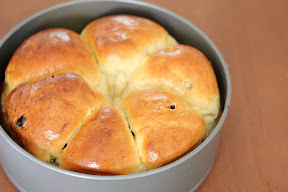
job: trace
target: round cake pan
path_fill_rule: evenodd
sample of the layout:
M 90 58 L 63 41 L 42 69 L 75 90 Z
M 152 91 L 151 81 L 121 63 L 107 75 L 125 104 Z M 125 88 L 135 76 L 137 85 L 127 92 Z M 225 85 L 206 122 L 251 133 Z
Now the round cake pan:
M 157 169 L 137 174 L 114 176 L 103 176 L 83 174 L 65 170 L 58 168 L 41 161 L 28 153 L 13 141 L 0 125 L 0 162 L 5 172 L 11 181 L 20 191 L 33 192 L 59 191 L 80 192 L 92 191 L 107 192 L 182 192 L 195 191 L 201 184 L 210 172 L 216 157 L 221 127 L 227 114 L 229 108 L 231 95 L 231 85 L 229 72 L 224 60 L 217 48 L 206 35 L 195 26 L 188 21 L 172 12 L 154 5 L 137 1 L 108 1 L 104 0 L 102 1 L 77 1 L 69 2 L 52 7 L 42 11 L 25 20 L 8 33 L 0 42 L 0 77 L 1 83 L 3 83 L 5 69 L 10 59 L 17 48 L 24 40 L 36 32 L 46 28 L 57 27 L 67 28 L 79 32 L 90 22 L 95 19 L 102 16 L 114 14 L 130 14 L 148 18 L 162 25 L 180 43 L 190 45 L 202 51 L 208 58 L 211 62 L 215 71 L 220 90 L 221 98 L 222 114 L 216 127 L 206 140 L 194 150 L 185 156 L 167 165 Z

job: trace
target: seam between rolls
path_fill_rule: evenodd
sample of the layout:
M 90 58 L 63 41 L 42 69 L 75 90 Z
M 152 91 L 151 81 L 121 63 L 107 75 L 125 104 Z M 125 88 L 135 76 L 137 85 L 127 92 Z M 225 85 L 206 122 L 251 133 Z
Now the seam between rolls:
M 96 64 L 98 68 L 100 73 L 105 79 L 107 85 L 108 91 L 107 89 L 107 93 L 109 97 L 109 102 L 113 103 L 112 102 L 114 97 L 113 95 L 110 95 L 114 92 L 111 89 L 111 87 L 108 80 L 106 75 L 103 71 L 102 66 L 101 68 L 100 62 L 97 55 L 93 50 L 90 44 L 90 43 L 87 42 L 85 37 L 83 37 L 83 30 L 80 34 L 80 37 L 83 41 L 87 47 L 88 50 Z
M 95 108 L 86 114 L 82 121 L 79 123 L 77 127 L 73 133 L 70 137 L 71 138 L 67 139 L 64 145 L 63 147 L 62 145 L 61 152 L 62 150 L 59 162 L 59 167 L 61 166 L 61 162 L 63 154 L 66 148 L 64 149 L 62 148 L 66 145 L 68 146 L 70 142 L 75 136 L 83 126 L 87 120 L 93 113 L 102 109 L 103 107 L 99 108 L 98 110 Z
M 141 162 L 141 164 L 144 168 L 143 172 L 144 171 L 147 171 L 147 169 L 146 165 L 143 161 L 140 154 L 140 150 L 138 145 L 137 144 L 135 136 L 136 137 L 135 133 L 134 132 L 133 140 L 137 149 L 138 154 L 140 162 Z M 128 116 L 125 112 L 120 109 L 124 115 L 127 123 L 128 125 L 129 130 L 132 131 L 131 129 L 131 125 Z

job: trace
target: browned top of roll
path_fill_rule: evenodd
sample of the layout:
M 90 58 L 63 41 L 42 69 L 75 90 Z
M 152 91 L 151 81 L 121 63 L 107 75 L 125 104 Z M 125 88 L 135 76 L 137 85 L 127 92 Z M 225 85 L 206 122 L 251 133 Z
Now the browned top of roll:
M 9 89 L 10 90 L 23 83 L 41 79 L 50 75 L 66 72 L 71 72 L 80 75 L 94 88 L 104 87 L 105 85 L 104 77 L 100 73 L 96 62 L 91 55 L 85 42 L 81 38 L 79 34 L 67 29 L 57 28 L 47 29 L 34 34 L 24 41 L 16 51 L 8 64 L 5 74 L 5 81 Z M 99 80 L 102 84 L 98 84 Z
M 91 47 L 95 52 L 98 59 L 101 65 L 109 64 L 102 61 L 112 59 L 115 57 L 122 60 L 125 59 L 129 59 L 135 55 L 147 54 L 151 51 L 161 47 L 155 43 L 160 42 L 164 39 L 172 38 L 163 27 L 156 23 L 152 21 L 145 18 L 129 15 L 115 15 L 111 16 L 108 16 L 97 19 L 86 26 L 81 35 L 86 39 Z
M 146 90 L 131 94 L 123 100 L 121 107 L 127 117 L 130 124 L 130 129 L 134 132 L 136 141 L 142 162 L 145 163 L 147 170 L 153 169 L 164 165 L 178 158 L 190 149 L 196 144 L 201 141 L 205 134 L 206 129 L 205 127 L 205 123 L 201 115 L 196 112 L 180 97 L 164 91 L 156 90 Z
M 120 110 L 110 107 L 108 108 L 104 108 L 92 114 L 69 143 L 63 154 L 60 167 L 70 170 L 84 173 L 97 174 L 127 174 L 136 173 L 143 170 L 136 146 L 131 132 L 128 127 L 127 123 L 124 116 Z
M 115 83 L 115 95 L 120 94 L 123 88 L 129 80 L 130 76 L 134 69 L 145 57 L 158 49 L 177 44 L 177 43 L 162 26 L 148 19 L 131 15 L 111 15 L 113 16 L 108 16 L 97 19 L 87 25 L 80 35 L 85 39 L 91 50 L 97 59 L 102 70 L 106 76 L 110 85 L 114 88 Z M 116 84 L 121 81 L 124 84 Z
M 88 85 L 82 77 L 71 73 L 66 73 L 48 77 L 40 81 L 23 84 L 14 89 L 7 98 L 6 103 L 6 110 L 10 127 L 14 132 L 17 138 L 22 144 L 25 149 L 35 156 L 44 161 L 54 163 L 58 163 L 59 157 L 62 152 L 62 148 L 65 144 L 72 136 L 82 123 L 91 111 L 98 109 L 102 106 L 108 105 L 104 96 L 99 92 L 93 91 Z

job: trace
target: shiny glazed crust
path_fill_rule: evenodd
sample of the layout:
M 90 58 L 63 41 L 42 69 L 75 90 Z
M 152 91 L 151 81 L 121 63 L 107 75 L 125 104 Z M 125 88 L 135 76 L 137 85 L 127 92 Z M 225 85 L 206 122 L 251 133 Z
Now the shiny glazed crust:
M 120 110 L 110 107 L 108 108 L 104 108 L 91 114 L 79 131 L 71 141 L 65 150 L 61 162 L 61 168 L 75 171 L 85 173 L 97 174 L 101 173 L 118 174 L 126 174 L 137 173 L 144 170 L 138 154 L 138 150 L 136 146 L 131 132 L 128 127 L 125 117 Z
M 23 42 L 16 51 L 6 69 L 4 89 L 1 100 L 1 107 L 6 131 L 26 150 L 41 160 L 68 170 L 90 174 L 110 175 L 121 174 L 131 174 L 153 169 L 163 166 L 183 156 L 196 147 L 211 132 L 220 108 L 220 97 L 216 78 L 212 66 L 206 57 L 199 51 L 192 47 L 185 45 L 179 45 L 162 26 L 145 18 L 129 15 L 115 15 L 97 19 L 86 26 L 80 35 L 67 29 L 46 29 L 33 35 Z
M 39 32 L 33 35 L 23 42 L 15 52 L 8 65 L 5 72 L 5 81 L 9 91 L 21 84 L 29 81 L 42 79 L 48 76 L 66 72 L 71 72 L 80 75 L 88 82 L 91 87 L 101 91 L 102 93 L 107 94 L 107 87 L 105 77 L 100 72 L 97 64 L 90 53 L 86 44 L 77 32 L 66 29 L 57 28 L 53 29 L 47 29 Z

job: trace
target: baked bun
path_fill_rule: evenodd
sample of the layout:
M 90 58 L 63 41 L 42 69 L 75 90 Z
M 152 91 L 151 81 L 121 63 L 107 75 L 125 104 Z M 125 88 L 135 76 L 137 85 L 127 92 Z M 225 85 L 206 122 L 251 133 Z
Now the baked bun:
M 61 162 L 61 168 L 84 173 L 97 174 L 128 174 L 137 173 L 144 170 L 138 154 L 138 150 L 135 144 L 134 139 L 126 121 L 125 117 L 121 111 L 111 107 L 107 107 L 95 112 L 86 120 L 84 125 L 80 129 L 78 133 L 73 138 L 65 150 Z
M 2 99 L 7 96 L 9 92 L 19 85 L 26 82 L 39 80 L 52 75 L 68 72 L 74 73 L 82 76 L 88 83 L 91 87 L 102 92 L 102 93 L 106 95 L 108 90 L 106 80 L 102 73 L 100 73 L 96 60 L 91 55 L 85 42 L 77 33 L 67 29 L 57 28 L 53 29 L 47 29 L 39 32 L 33 35 L 23 42 L 13 55 L 5 71 L 5 77 L 6 95 L 2 97 Z
M 158 89 L 167 91 L 180 96 L 190 104 L 192 108 L 203 116 L 207 126 L 207 135 L 210 133 L 216 118 L 218 117 L 220 105 L 220 96 L 216 77 L 211 64 L 207 58 L 198 50 L 192 47 L 185 45 L 178 45 L 158 50 L 147 58 L 144 63 L 136 68 L 131 78 L 129 85 L 129 94 L 132 92 L 149 89 Z
M 197 143 L 201 142 L 206 132 L 206 128 L 205 123 L 201 115 L 196 112 L 180 97 L 164 91 L 158 90 L 146 90 L 137 92 L 130 95 L 123 100 L 121 104 L 121 108 L 125 113 L 130 124 L 130 128 L 133 132 L 135 136 L 135 141 L 139 150 L 141 160 L 145 165 L 147 170 L 155 169 L 169 163 L 178 158 L 192 148 Z
M 80 34 L 67 29 L 56 28 L 43 30 L 33 35 L 23 42 L 13 55 L 5 71 L 5 82 L 1 100 L 1 123 L 9 135 L 26 150 L 41 160 L 64 169 L 89 174 L 106 175 L 131 174 L 157 168 L 176 160 L 189 152 L 199 145 L 209 134 L 213 128 L 220 109 L 220 97 L 216 78 L 212 66 L 206 57 L 199 51 L 192 47 L 185 45 L 179 45 L 173 37 L 160 25 L 145 18 L 129 15 L 114 15 L 96 19 L 87 25 Z
M 129 15 L 117 15 L 115 16 L 108 16 L 97 19 L 86 26 L 81 35 L 86 41 L 91 51 L 95 56 L 99 64 L 100 68 L 106 77 L 109 83 L 111 96 L 114 97 L 120 96 L 129 81 L 131 74 L 136 66 L 148 55 L 161 48 L 177 44 L 174 38 L 168 34 L 168 32 L 160 25 L 150 20 L 140 17 Z
M 6 103 L 7 121 L 14 134 L 14 138 L 30 153 L 40 159 L 48 163 L 59 164 L 63 148 L 81 126 L 90 113 L 103 107 L 108 105 L 106 98 L 99 92 L 91 89 L 82 77 L 71 73 L 64 73 L 57 75 L 48 77 L 40 81 L 26 83 L 19 86 L 12 91 L 7 98 Z

